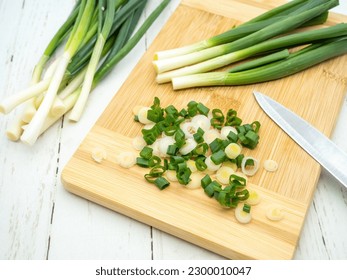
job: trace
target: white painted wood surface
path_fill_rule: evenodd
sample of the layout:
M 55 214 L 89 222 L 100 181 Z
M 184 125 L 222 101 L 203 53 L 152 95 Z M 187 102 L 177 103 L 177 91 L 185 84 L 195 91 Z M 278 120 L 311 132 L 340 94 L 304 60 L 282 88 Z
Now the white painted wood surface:
M 32 147 L 9 141 L 4 134 L 7 126 L 13 115 L 0 117 L 0 259 L 222 259 L 222 257 L 112 211 L 73 195 L 65 191 L 60 181 L 60 173 L 68 160 L 124 81 L 179 3 L 179 0 L 172 0 L 169 6 L 134 50 L 113 71 L 91 95 L 85 114 L 79 123 L 72 124 L 65 120 L 56 124 Z M 10 1 L 0 0 L 0 99 L 26 87 L 29 83 L 32 69 L 46 45 L 57 28 L 64 20 L 74 4 L 74 0 L 16 0 Z M 294 259 L 347 259 L 347 190 L 323 170 L 303 230 Z M 346 129 L 347 111 L 347 98 L 345 98 L 332 139 L 347 153 Z M 333 11 L 347 14 L 347 0 L 340 0 L 340 6 Z M 146 16 L 158 4 L 159 0 L 150 0 L 146 10 Z

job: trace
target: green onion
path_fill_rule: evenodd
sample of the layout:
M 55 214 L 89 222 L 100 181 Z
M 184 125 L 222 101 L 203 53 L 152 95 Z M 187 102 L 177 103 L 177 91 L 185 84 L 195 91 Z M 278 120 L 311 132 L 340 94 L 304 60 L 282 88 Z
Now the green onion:
M 107 0 L 107 7 L 106 5 L 106 1 L 99 1 L 99 5 L 98 5 L 100 17 L 99 18 L 99 23 L 102 18 L 103 10 L 106 9 L 106 14 L 104 22 L 99 24 L 100 27 L 99 30 L 98 38 L 94 47 L 92 55 L 90 60 L 82 87 L 81 92 L 77 101 L 69 117 L 70 120 L 77 121 L 79 120 L 81 116 L 85 106 L 90 92 L 92 87 L 93 78 L 95 74 L 98 64 L 102 54 L 102 51 L 106 42 L 108 36 L 111 30 L 116 6 L 116 2 L 113 0 Z
M 154 125 L 151 129 L 142 129 L 141 131 L 144 139 L 148 146 L 154 143 L 157 138 L 160 134 L 161 132 L 158 127 L 158 126 Z
M 298 8 L 302 7 L 306 7 L 306 0 L 295 0 L 275 8 L 256 17 L 252 19 L 247 22 L 218 35 L 194 44 L 174 49 L 157 52 L 155 55 L 155 60 L 168 58 L 191 53 L 222 44 L 228 43 L 248 35 L 263 28 L 268 25 L 279 20 L 277 18 L 286 16 L 291 13 L 295 12 Z M 323 18 L 319 23 L 323 23 L 326 19 Z
M 269 81 L 285 77 L 296 73 L 306 69 L 327 60 L 338 56 L 347 53 L 347 39 L 341 39 L 339 40 L 325 44 L 296 56 L 291 56 L 287 59 L 249 70 L 244 71 L 237 73 L 218 72 L 198 74 L 175 78 L 172 80 L 174 89 L 178 89 L 201 86 L 242 85 L 262 82 Z
M 148 165 L 150 166 L 148 167 L 153 167 L 159 165 L 160 165 L 161 161 L 160 157 L 156 156 L 152 156 L 149 160 Z M 165 167 L 164 165 L 164 169 L 166 169 Z
M 204 131 L 199 127 L 196 133 L 193 134 L 193 136 L 194 140 L 198 143 L 202 143 L 204 141 L 203 134 L 204 136 Z
M 207 196 L 211 198 L 212 197 L 215 195 L 215 192 L 219 192 L 222 191 L 221 185 L 216 181 L 212 181 L 212 182 L 205 187 L 204 186 L 204 191 Z
M 212 112 L 212 117 L 210 122 L 211 122 L 212 127 L 219 129 L 221 129 L 224 123 L 225 118 L 224 115 L 220 109 L 213 109 Z
M 154 184 L 161 190 L 162 190 L 169 186 L 171 184 L 163 177 L 159 177 L 154 180 Z
M 246 189 L 243 190 L 235 193 L 237 194 L 235 195 L 238 200 L 241 201 L 247 200 L 249 196 L 249 191 Z
M 226 207 L 230 207 L 231 202 L 231 198 L 230 193 L 227 193 L 229 192 L 222 190 L 224 191 L 219 192 L 217 200 L 222 206 Z
M 179 113 L 178 114 L 178 110 L 172 105 L 170 105 L 166 107 L 165 110 L 165 111 L 167 115 L 171 115 L 177 117 Z
M 210 110 L 205 105 L 201 103 L 198 103 L 197 105 L 197 109 L 199 113 L 204 115 L 207 116 Z
M 137 157 L 136 160 L 136 164 L 141 167 L 148 168 L 149 166 L 149 159 L 148 159 L 141 157 Z
M 140 152 L 140 157 L 141 157 L 148 160 L 152 157 L 153 153 L 153 149 L 150 147 L 147 146 L 143 148 Z
M 185 135 L 183 131 L 181 130 L 183 129 L 178 128 L 176 131 L 174 138 L 176 142 L 176 144 L 178 148 L 182 147 L 185 143 L 186 142 L 185 139 Z
M 159 6 L 150 14 L 143 24 L 124 46 L 116 55 L 109 59 L 107 63 L 101 68 L 96 72 L 93 82 L 93 84 L 98 84 L 111 70 L 122 58 L 129 53 L 142 37 L 152 24 L 155 20 L 169 3 L 171 0 L 163 0 Z
M 205 189 L 211 182 L 212 184 L 212 180 L 210 176 L 206 174 L 201 180 L 201 186 Z
M 246 186 L 246 179 L 243 177 L 239 176 L 235 174 L 232 174 L 229 179 L 229 183 L 230 185 L 234 185 L 243 187 Z
M 187 112 L 188 112 L 189 117 L 193 117 L 198 114 L 198 107 L 197 109 L 198 103 L 194 101 L 190 101 L 187 106 L 188 108 Z
M 238 139 L 238 135 L 236 134 L 232 131 L 231 130 L 227 136 L 228 139 L 233 143 L 237 143 Z
M 30 87 L 0 104 L 0 111 L 8 112 L 21 103 L 31 99 L 22 117 L 26 122 L 30 122 L 24 131 L 20 128 L 18 136 L 13 138 L 18 139 L 23 131 L 21 139 L 28 144 L 33 144 L 41 133 L 56 121 L 64 114 L 73 108 L 70 118 L 78 121 L 85 105 L 90 92 L 111 70 L 119 61 L 125 57 L 136 44 L 170 1 L 164 0 L 154 11 L 132 37 L 131 36 L 141 16 L 147 1 L 141 0 L 80 0 L 76 5 L 71 14 L 52 39 L 35 67 L 32 78 L 32 82 L 35 86 Z M 64 44 L 64 53 L 57 59 L 58 63 L 54 62 L 46 69 L 43 69 L 56 49 Z M 46 70 L 42 81 L 40 81 L 42 70 Z M 148 139 L 155 135 L 147 134 Z M 50 69 L 54 69 L 52 65 L 56 66 L 55 70 L 46 71 Z M 167 133 L 174 133 L 171 128 Z M 53 72 L 49 77 L 48 72 Z M 35 106 L 39 107 L 37 112 Z
M 224 125 L 227 126 L 237 126 L 241 124 L 242 122 L 242 120 L 238 117 L 237 116 L 237 112 L 235 110 L 231 109 L 229 109 L 226 115 L 226 120 Z
M 250 213 L 251 207 L 252 206 L 248 204 L 244 204 L 243 207 L 243 211 L 247 213 Z
M 272 62 L 281 60 L 286 58 L 289 56 L 289 52 L 287 48 L 278 52 L 253 60 L 243 63 L 232 68 L 227 72 L 231 73 L 240 72 L 246 70 L 247 70 L 264 65 Z
M 85 9 L 80 9 L 78 17 L 80 19 L 77 26 L 75 30 L 73 30 L 67 43 L 65 47 L 64 52 L 53 76 L 49 87 L 39 108 L 31 121 L 23 133 L 21 140 L 26 143 L 30 145 L 34 144 L 41 132 L 45 119 L 48 115 L 51 107 L 54 101 L 61 82 L 68 64 L 73 56 L 76 52 L 82 41 L 84 36 L 87 32 L 90 22 L 91 16 L 94 10 L 95 2 L 94 0 L 82 0 L 81 5 L 82 7 L 85 3 Z
M 180 57 L 176 57 L 174 58 L 174 68 L 180 68 L 175 70 L 169 69 L 170 66 L 165 66 L 165 71 L 159 73 L 156 79 L 158 83 L 162 83 L 169 82 L 172 78 L 191 74 L 205 72 L 222 67 L 250 56 L 251 52 L 242 52 L 243 49 L 253 46 L 273 37 L 292 30 L 298 27 L 310 19 L 317 15 L 327 11 L 338 4 L 338 0 L 331 0 L 326 3 L 315 7 L 297 14 L 290 15 L 281 20 L 279 20 L 266 27 L 230 43 L 221 45 Z M 162 59 L 161 64 L 167 63 L 168 65 L 173 64 L 171 60 L 166 62 Z M 262 47 L 267 51 L 266 46 Z M 252 55 L 256 55 L 253 52 Z
M 217 151 L 219 152 L 214 153 L 211 155 L 211 159 L 214 164 L 218 165 L 222 163 L 226 160 L 226 155 L 224 151 L 222 150 Z
M 81 1 L 78 1 L 75 6 L 73 10 L 67 19 L 64 23 L 59 29 L 53 37 L 49 43 L 44 51 L 44 52 L 39 61 L 36 65 L 33 72 L 33 80 L 36 84 L 41 78 L 41 75 L 44 68 L 46 64 L 49 60 L 61 42 L 68 34 L 70 32 L 79 12 L 80 8 Z
M 169 145 L 166 154 L 167 152 L 167 155 L 173 156 L 177 154 L 179 148 L 178 147 L 176 144 L 172 144 L 174 145 Z
M 210 148 L 212 153 L 216 153 L 217 152 L 221 149 L 222 149 L 223 145 L 222 144 L 221 139 L 217 138 L 213 140 L 209 145 Z
M 205 162 L 204 163 L 205 157 L 198 157 L 195 162 L 195 163 L 197 170 L 202 171 L 206 170 L 207 168 L 207 166 Z
M 185 168 L 181 168 L 178 170 L 177 171 L 177 176 L 176 174 L 179 183 L 183 185 L 187 185 L 190 181 L 191 180 L 190 177 L 191 173 L 192 173 L 190 169 L 186 166 Z

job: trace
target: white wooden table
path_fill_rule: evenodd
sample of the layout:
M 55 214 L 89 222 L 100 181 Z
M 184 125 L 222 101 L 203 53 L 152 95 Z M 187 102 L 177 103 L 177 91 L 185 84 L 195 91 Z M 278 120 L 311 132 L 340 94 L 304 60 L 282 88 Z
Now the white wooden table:
M 89 130 L 130 73 L 162 27 L 178 5 L 180 0 L 172 0 L 168 7 L 137 46 L 94 91 L 90 98 L 85 114 L 79 123 L 73 124 L 66 120 L 58 122 L 31 147 L 9 141 L 5 136 L 5 130 L 13 115 L 9 116 L 0 116 L 0 259 L 150 259 L 224 259 L 219 256 L 146 225 L 78 197 L 67 192 L 63 187 L 60 180 L 61 171 Z M 32 69 L 51 37 L 73 7 L 74 0 L 16 0 L 10 1 L 0 0 L 0 99 L 26 87 L 29 83 Z M 347 259 L 347 190 L 323 170 L 311 205 L 294 259 Z M 332 139 L 347 153 L 347 98 L 345 98 Z M 347 14 L 347 0 L 340 0 L 340 6 L 333 11 Z M 158 4 L 159 0 L 150 0 L 146 10 L 146 16 Z

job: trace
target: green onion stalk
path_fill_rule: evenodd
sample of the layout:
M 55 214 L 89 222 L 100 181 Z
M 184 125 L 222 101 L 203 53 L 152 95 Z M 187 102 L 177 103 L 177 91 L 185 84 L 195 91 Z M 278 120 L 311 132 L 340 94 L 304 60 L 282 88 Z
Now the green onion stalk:
M 293 30 L 310 20 L 334 7 L 339 4 L 338 0 L 332 0 L 308 10 L 288 16 L 244 37 L 232 42 L 220 45 L 203 50 L 193 53 L 166 59 L 164 59 L 153 61 L 153 64 L 157 73 L 164 73 L 171 70 L 186 66 L 191 65 L 216 57 L 235 51 L 240 50 L 274 37 Z
M 159 83 L 170 82 L 175 77 L 183 76 L 207 72 L 213 70 L 223 67 L 235 62 L 240 61 L 253 56 L 263 54 L 270 51 L 307 44 L 330 38 L 332 38 L 347 35 L 347 23 L 341 23 L 330 27 L 323 28 L 300 32 L 285 36 L 280 37 L 262 42 L 253 46 L 229 53 L 189 66 L 167 72 L 157 75 L 156 80 Z
M 21 136 L 21 140 L 25 143 L 32 145 L 35 143 L 40 133 L 46 117 L 48 116 L 51 107 L 54 101 L 58 90 L 62 81 L 66 69 L 71 59 L 78 49 L 89 27 L 95 4 L 95 0 L 82 0 L 81 5 L 85 9 L 80 9 L 74 27 L 71 32 L 69 39 L 65 46 L 64 52 L 60 60 L 56 70 L 52 78 L 51 82 L 42 102 L 33 118 Z
M 77 101 L 70 115 L 69 119 L 74 121 L 78 121 L 81 116 L 87 101 L 91 88 L 94 75 L 98 64 L 102 54 L 102 51 L 106 42 L 108 36 L 111 30 L 114 16 L 115 12 L 115 4 L 116 4 L 114 0 L 107 0 L 107 6 L 105 5 L 106 1 L 99 1 L 99 8 L 101 15 L 99 19 L 99 23 L 102 22 L 102 14 L 104 9 L 106 9 L 106 14 L 104 23 L 100 31 L 87 69 L 81 92 Z
M 68 35 L 72 28 L 75 22 L 80 9 L 80 2 L 82 1 L 78 1 L 75 6 L 73 10 L 67 19 L 64 23 L 58 30 L 49 43 L 44 51 L 44 52 L 39 60 L 39 61 L 34 68 L 32 79 L 35 83 L 39 82 L 41 80 L 41 76 L 44 68 L 51 57 L 57 48 L 61 43 L 66 36 Z
M 279 79 L 299 72 L 327 60 L 347 53 L 347 37 L 344 37 L 331 41 L 325 44 L 319 42 L 317 46 L 313 45 L 307 46 L 308 50 L 304 49 L 297 54 L 291 55 L 285 59 L 268 64 L 252 69 L 234 73 L 224 72 L 214 72 L 191 75 L 173 78 L 172 83 L 175 90 L 194 87 L 213 86 L 223 86 L 244 85 L 269 81 Z
M 250 20 L 227 31 L 212 37 L 193 44 L 173 49 L 156 52 L 154 56 L 154 60 L 166 59 L 167 58 L 174 57 L 196 52 L 205 49 L 234 41 L 248 35 L 292 14 L 301 12 L 312 8 L 316 5 L 327 2 L 323 0 L 316 0 L 312 1 L 306 0 L 294 0 L 272 9 Z M 303 24 L 302 26 L 306 26 L 320 24 L 326 21 L 328 13 L 324 13 Z

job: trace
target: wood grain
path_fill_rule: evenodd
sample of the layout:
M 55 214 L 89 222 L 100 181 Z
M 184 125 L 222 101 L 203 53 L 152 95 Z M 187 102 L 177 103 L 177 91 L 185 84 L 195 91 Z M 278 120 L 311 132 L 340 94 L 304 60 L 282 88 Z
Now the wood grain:
M 221 32 L 250 15 L 256 14 L 262 3 L 255 5 L 247 1 L 229 1 L 222 10 L 239 5 L 250 5 L 237 13 L 237 19 L 230 19 L 214 14 L 212 1 L 205 1 L 203 8 L 200 1 L 185 0 L 178 8 L 120 90 L 95 125 L 65 168 L 62 176 L 65 186 L 69 191 L 112 209 L 229 258 L 282 259 L 292 258 L 308 208 L 320 174 L 320 166 L 290 139 L 260 110 L 252 96 L 253 89 L 263 92 L 277 100 L 306 119 L 327 135 L 331 133 L 340 108 L 347 84 L 344 68 L 347 56 L 336 58 L 293 76 L 272 82 L 240 87 L 219 87 L 204 89 L 192 89 L 173 92 L 170 85 L 158 85 L 154 83 L 155 72 L 150 66 L 154 51 L 183 45 Z M 262 124 L 260 145 L 251 153 L 262 161 L 268 158 L 273 158 L 279 163 L 280 169 L 274 174 L 261 170 L 251 180 L 253 184 L 264 196 L 264 201 L 255 212 L 254 222 L 246 226 L 237 224 L 232 215 L 205 197 L 202 192 L 189 192 L 174 186 L 162 192 L 148 186 L 143 179 L 143 171 L 138 166 L 126 171 L 115 164 L 114 156 L 118 151 L 131 149 L 129 142 L 131 138 L 139 134 L 140 125 L 132 121 L 132 107 L 137 104 L 150 105 L 155 95 L 162 100 L 163 106 L 171 104 L 181 108 L 191 100 L 201 101 L 208 106 L 221 108 L 226 111 L 230 107 L 237 110 L 246 123 L 258 119 Z M 288 213 L 288 217 L 279 223 L 268 222 L 263 216 L 264 208 L 269 202 L 283 205 Z M 111 157 L 101 165 L 94 164 L 90 157 L 90 150 L 94 145 L 103 146 Z M 267 4 L 262 9 L 269 9 Z

